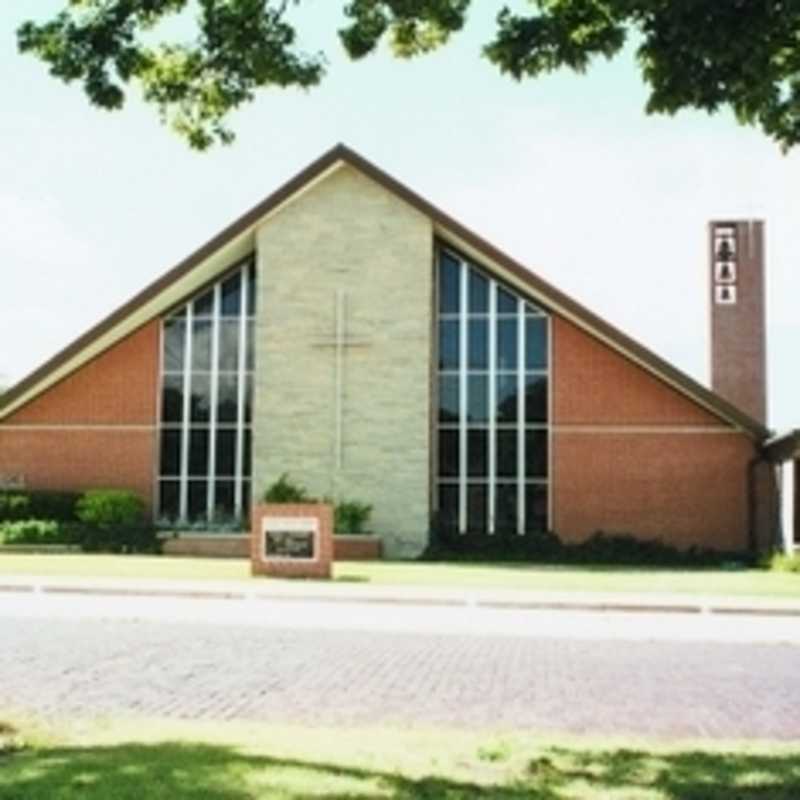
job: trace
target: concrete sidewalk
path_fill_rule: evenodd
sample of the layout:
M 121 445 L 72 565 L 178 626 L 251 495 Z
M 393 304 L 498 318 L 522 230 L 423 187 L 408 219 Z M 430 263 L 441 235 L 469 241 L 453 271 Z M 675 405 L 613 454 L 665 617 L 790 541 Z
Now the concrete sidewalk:
M 598 612 L 746 615 L 800 618 L 800 600 L 751 596 L 705 596 L 678 594 L 617 592 L 561 592 L 492 588 L 444 587 L 401 585 L 375 585 L 340 582 L 264 579 L 230 581 L 212 580 L 172 580 L 51 576 L 0 576 L 0 601 L 4 593 L 122 597 L 149 597 L 248 600 L 268 600 L 478 608 L 518 610 L 536 610 Z

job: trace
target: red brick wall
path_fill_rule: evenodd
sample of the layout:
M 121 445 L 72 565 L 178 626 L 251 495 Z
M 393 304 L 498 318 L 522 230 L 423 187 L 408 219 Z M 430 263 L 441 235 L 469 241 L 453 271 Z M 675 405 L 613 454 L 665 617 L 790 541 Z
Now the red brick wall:
M 333 548 L 334 560 L 344 561 L 351 560 L 376 560 L 382 557 L 382 542 L 380 538 L 361 535 L 335 535 L 333 541 Z
M 554 398 L 553 416 L 556 424 L 625 425 L 705 425 L 724 426 L 720 419 L 650 374 L 606 345 L 561 318 L 552 317 Z
M 159 321 L 153 321 L 139 329 L 43 393 L 2 421 L 2 425 L 31 424 L 154 424 L 156 416 L 159 352 Z
M 709 412 L 570 323 L 554 317 L 553 324 L 553 411 L 554 435 L 552 463 L 553 529 L 563 540 L 580 541 L 598 530 L 657 538 L 681 548 L 696 545 L 735 550 L 747 548 L 748 518 L 747 466 L 756 449 L 748 436 L 734 432 Z
M 156 459 L 156 430 L 159 351 L 159 323 L 154 321 L 141 328 L 0 422 L 0 474 L 24 475 L 27 486 L 34 488 L 79 490 L 108 487 L 133 489 L 148 503 L 152 502 L 154 467 Z

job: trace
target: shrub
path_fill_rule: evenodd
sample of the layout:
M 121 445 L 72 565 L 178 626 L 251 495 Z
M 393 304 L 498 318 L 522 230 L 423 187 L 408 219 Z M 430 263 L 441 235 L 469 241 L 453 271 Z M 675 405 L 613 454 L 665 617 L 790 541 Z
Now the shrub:
M 81 525 L 76 530 L 76 538 L 83 551 L 88 552 L 133 553 L 159 553 L 161 548 L 161 542 L 154 526 L 145 524 L 137 525 L 119 525 L 105 526 Z
M 452 527 L 439 524 L 438 519 L 434 517 L 429 544 L 422 556 L 423 560 L 489 561 L 536 562 L 546 563 L 557 561 L 563 547 L 555 535 L 545 531 L 520 535 L 513 531 L 499 531 L 492 535 L 481 532 L 469 532 L 462 534 Z
M 81 523 L 77 535 L 82 549 L 88 552 L 159 552 L 160 543 L 154 526 L 145 520 L 145 505 L 139 496 L 130 491 L 105 489 L 88 491 L 77 503 L 77 513 Z
M 0 543 L 10 545 L 55 545 L 72 544 L 75 540 L 75 533 L 69 524 L 61 523 L 54 520 L 44 520 L 31 519 L 4 522 L 0 523 Z
M 430 543 L 422 557 L 424 560 L 509 561 L 549 564 L 567 564 L 684 567 L 733 566 L 744 566 L 752 563 L 752 557 L 744 553 L 727 553 L 710 549 L 693 548 L 680 550 L 659 540 L 638 538 L 628 534 L 611 534 L 599 531 L 585 541 L 578 543 L 562 543 L 555 534 L 548 532 L 533 532 L 519 535 L 514 532 L 499 532 L 493 535 L 474 533 L 459 534 L 456 530 L 438 525 L 434 517 Z
M 800 574 L 800 553 L 795 553 L 791 555 L 783 553 L 774 553 L 768 560 L 766 565 L 768 569 L 775 571 L 795 573 Z
M 0 521 L 24 520 L 29 519 L 55 520 L 63 522 L 76 522 L 76 504 L 80 496 L 78 493 L 70 492 L 42 490 L 10 490 L 0 492 Z
M 343 500 L 335 505 L 334 516 L 334 528 L 336 532 L 354 534 L 360 534 L 365 533 L 364 528 L 372 512 L 372 505 L 355 501 L 349 501 Z
M 82 522 L 90 525 L 103 526 L 120 525 L 124 526 L 141 525 L 144 520 L 145 512 L 145 505 L 139 496 L 132 492 L 124 490 L 108 489 L 99 489 L 86 492 L 78 501 L 76 510 L 78 519 Z
M 23 519 L 29 514 L 30 498 L 28 495 L 18 493 L 2 492 L 0 495 L 0 520 L 4 521 L 19 520 Z
M 317 501 L 309 497 L 304 487 L 293 483 L 289 478 L 288 473 L 283 473 L 278 480 L 271 485 L 264 493 L 264 501 L 268 503 L 312 503 Z

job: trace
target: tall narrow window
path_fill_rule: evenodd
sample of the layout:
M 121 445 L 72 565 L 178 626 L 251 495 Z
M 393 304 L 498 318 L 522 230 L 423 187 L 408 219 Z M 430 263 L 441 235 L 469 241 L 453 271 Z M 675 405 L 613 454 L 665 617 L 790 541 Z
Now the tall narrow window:
M 534 533 L 548 528 L 548 495 L 549 391 L 548 386 L 549 318 L 542 310 L 448 249 L 440 249 L 438 263 L 438 376 L 436 508 L 440 526 L 463 533 Z
M 251 466 L 251 425 L 255 272 L 251 258 L 163 319 L 159 486 L 159 517 L 162 522 L 207 523 L 236 522 L 249 514 Z

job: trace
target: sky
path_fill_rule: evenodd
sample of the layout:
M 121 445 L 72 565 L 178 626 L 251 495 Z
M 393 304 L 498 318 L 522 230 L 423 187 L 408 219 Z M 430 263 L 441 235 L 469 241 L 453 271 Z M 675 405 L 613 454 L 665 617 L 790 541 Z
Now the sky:
M 334 144 L 342 141 L 543 277 L 700 381 L 709 382 L 707 223 L 713 219 L 763 219 L 766 225 L 769 424 L 776 429 L 800 426 L 800 318 L 796 306 L 800 293 L 800 148 L 786 156 L 758 130 L 739 126 L 730 113 L 683 112 L 671 118 L 645 115 L 646 89 L 637 72 L 633 47 L 611 62 L 600 61 L 584 76 L 566 72 L 517 84 L 479 56 L 501 3 L 478 2 L 467 28 L 439 52 L 410 62 L 399 62 L 384 50 L 356 64 L 347 61 L 335 36 L 342 2 L 306 0 L 296 17 L 305 49 L 326 52 L 329 70 L 321 86 L 310 91 L 268 90 L 230 120 L 238 138 L 232 146 L 197 154 L 160 123 L 155 111 L 138 101 L 134 88 L 124 111 L 111 113 L 91 108 L 78 85 L 67 86 L 50 77 L 38 60 L 17 54 L 15 30 L 31 13 L 43 20 L 64 5 L 64 0 L 7 0 L 0 7 L 0 312 L 0 384 L 13 384 L 191 252 Z

